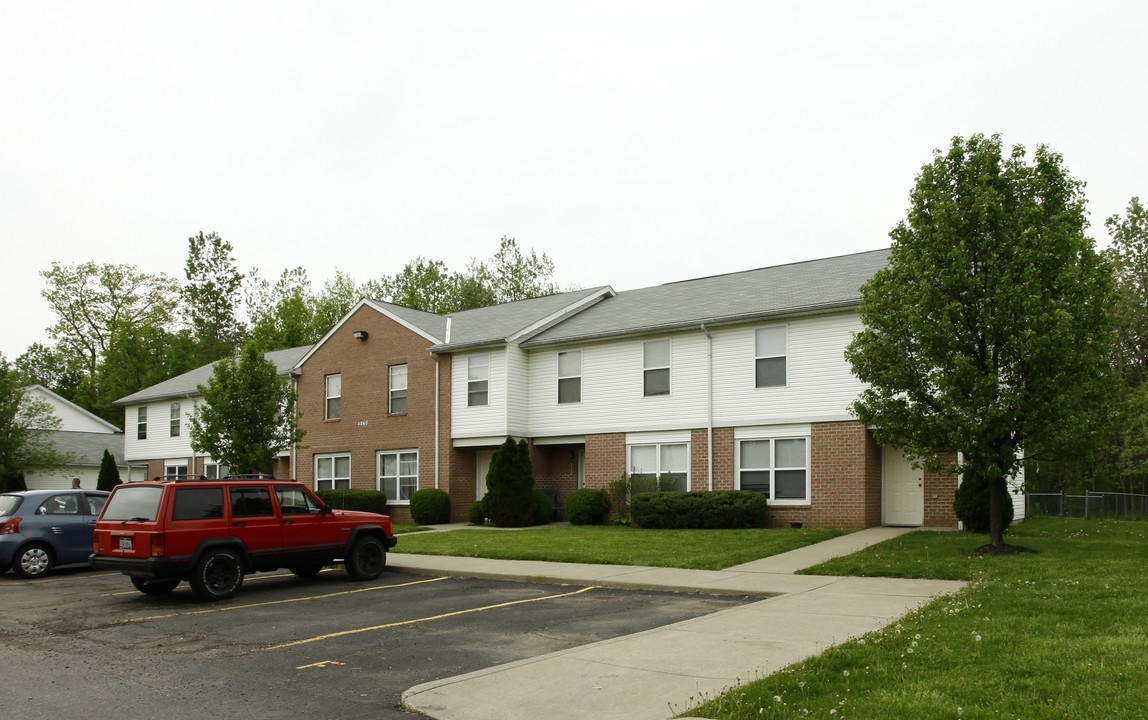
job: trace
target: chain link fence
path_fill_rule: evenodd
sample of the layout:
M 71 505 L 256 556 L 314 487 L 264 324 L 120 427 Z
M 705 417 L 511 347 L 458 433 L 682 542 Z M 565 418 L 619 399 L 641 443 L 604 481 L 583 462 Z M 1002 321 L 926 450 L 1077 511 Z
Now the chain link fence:
M 1119 519 L 1148 520 L 1148 495 L 1122 493 L 1090 492 L 1084 495 L 1070 495 L 1062 493 L 1035 493 L 1026 495 L 1026 518 L 1046 516 L 1094 519 Z

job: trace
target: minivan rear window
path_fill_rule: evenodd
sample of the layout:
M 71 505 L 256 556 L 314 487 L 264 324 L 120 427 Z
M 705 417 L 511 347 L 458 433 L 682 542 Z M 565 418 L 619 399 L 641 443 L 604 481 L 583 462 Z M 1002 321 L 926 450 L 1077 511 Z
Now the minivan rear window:
M 163 491 L 162 487 L 121 485 L 116 490 L 105 505 L 100 519 L 115 521 L 155 521 L 158 516 L 159 507 Z

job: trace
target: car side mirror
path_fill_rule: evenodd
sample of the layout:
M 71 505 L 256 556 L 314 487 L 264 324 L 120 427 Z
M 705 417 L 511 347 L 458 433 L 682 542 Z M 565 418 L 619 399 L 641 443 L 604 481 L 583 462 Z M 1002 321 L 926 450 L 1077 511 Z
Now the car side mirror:
M 332 513 L 333 509 L 331 505 L 325 504 L 321 510 L 321 514 L 327 515 Z

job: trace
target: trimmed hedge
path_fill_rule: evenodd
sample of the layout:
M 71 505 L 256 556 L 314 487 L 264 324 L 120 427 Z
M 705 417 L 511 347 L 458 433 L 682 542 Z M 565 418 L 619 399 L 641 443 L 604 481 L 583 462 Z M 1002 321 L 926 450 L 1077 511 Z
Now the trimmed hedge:
M 609 515 L 610 504 L 606 493 L 600 489 L 588 488 L 573 490 L 566 499 L 565 504 L 566 517 L 571 524 L 578 525 L 596 525 L 605 524 Z
M 448 492 L 435 488 L 427 488 L 415 491 L 410 497 L 410 512 L 413 521 L 420 525 L 431 525 L 448 523 L 450 519 L 450 498 Z
M 690 492 L 679 491 L 637 494 L 632 498 L 630 508 L 632 520 L 640 527 L 654 529 L 705 529 L 760 528 L 768 526 L 768 503 L 765 496 L 754 492 L 736 491 Z
M 553 513 L 553 501 L 549 495 L 539 490 L 535 490 L 532 497 L 533 503 L 533 525 L 539 525 L 548 524 L 551 520 Z
M 318 491 L 316 495 L 326 503 L 336 509 L 362 511 L 386 514 L 387 499 L 384 491 L 357 489 L 335 489 Z
M 482 501 L 475 501 L 469 506 L 467 516 L 468 522 L 474 525 L 484 525 L 486 521 L 486 516 Z

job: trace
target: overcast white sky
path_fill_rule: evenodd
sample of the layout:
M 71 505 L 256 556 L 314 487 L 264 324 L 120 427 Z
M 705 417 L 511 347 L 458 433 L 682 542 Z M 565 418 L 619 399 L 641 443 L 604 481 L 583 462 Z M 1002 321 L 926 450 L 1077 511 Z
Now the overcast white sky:
M 1145 2 L 683 2 L 674 0 L 579 2 L 20 2 L 0 0 L 0 222 L 6 280 L 0 284 L 0 352 L 14 360 L 55 320 L 40 295 L 50 263 L 123 262 L 182 278 L 188 235 L 216 231 L 233 244 L 239 266 L 273 278 L 285 267 L 305 266 L 317 288 L 339 268 L 361 281 L 393 273 L 421 254 L 461 271 L 470 257 L 489 258 L 504 234 L 553 258 L 562 286 L 612 285 L 617 290 L 888 246 L 888 231 L 904 216 L 915 173 L 954 135 L 1001 132 L 1006 143 L 1047 144 L 1064 155 L 1069 172 L 1087 183 L 1095 239 L 1107 242 L 1102 220 L 1148 192 Z

